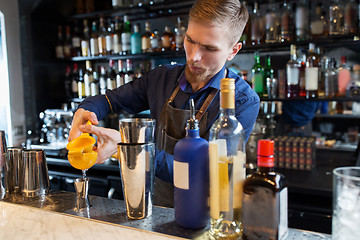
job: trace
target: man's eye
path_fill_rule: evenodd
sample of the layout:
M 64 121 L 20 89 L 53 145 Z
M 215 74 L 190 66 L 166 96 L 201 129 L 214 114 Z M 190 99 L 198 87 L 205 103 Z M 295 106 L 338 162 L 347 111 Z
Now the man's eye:
M 195 43 L 188 37 L 186 38 L 188 42 L 193 43 Z
M 215 48 L 207 47 L 206 46 L 206 50 L 209 51 L 216 51 L 216 49 Z

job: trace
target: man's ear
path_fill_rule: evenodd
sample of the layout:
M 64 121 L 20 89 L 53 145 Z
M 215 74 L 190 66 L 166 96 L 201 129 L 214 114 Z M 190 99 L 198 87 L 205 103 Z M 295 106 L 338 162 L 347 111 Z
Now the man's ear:
M 242 43 L 240 42 L 237 43 L 233 46 L 229 55 L 226 60 L 229 61 L 231 61 L 234 57 L 239 51 L 242 47 Z

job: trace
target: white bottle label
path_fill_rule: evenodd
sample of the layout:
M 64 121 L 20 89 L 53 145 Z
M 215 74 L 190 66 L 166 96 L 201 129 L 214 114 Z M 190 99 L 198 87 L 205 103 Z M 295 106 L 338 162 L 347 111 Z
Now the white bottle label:
M 279 239 L 286 239 L 283 237 L 287 234 L 288 228 L 288 193 L 287 188 L 285 188 L 280 192 L 279 197 L 280 202 L 279 203 L 280 209 L 280 213 L 279 230 L 278 228 L 279 235 Z
M 118 34 L 114 34 L 113 37 L 113 50 L 114 54 L 118 54 L 121 50 L 122 49 L 120 39 Z
M 112 51 L 113 47 L 112 42 L 113 44 L 113 41 L 111 35 L 107 35 L 106 38 L 106 49 L 108 52 Z
M 151 41 L 151 47 L 154 48 L 158 48 L 159 47 L 158 40 L 157 38 L 152 38 Z
M 131 37 L 130 33 L 122 33 L 121 36 L 122 47 L 122 51 L 130 51 L 131 49 Z
M 80 47 L 81 45 L 80 41 L 81 41 L 79 37 L 73 37 L 72 39 L 72 43 L 73 47 Z
M 63 46 L 57 46 L 56 49 L 56 57 L 62 59 L 64 58 L 64 51 Z
M 99 50 L 98 43 L 97 39 L 93 38 L 91 38 L 90 41 L 90 51 L 92 56 L 100 55 L 99 54 Z
M 142 40 L 142 45 L 141 43 L 142 49 L 142 50 L 146 50 L 145 51 L 149 49 L 151 49 L 151 39 L 149 38 L 143 37 Z
M 89 42 L 85 40 L 82 40 L 81 42 L 82 56 L 84 57 L 88 56 L 89 46 Z
M 288 67 L 287 70 L 287 81 L 288 85 L 297 85 L 299 82 L 299 69 L 296 67 Z
M 174 186 L 181 189 L 188 190 L 189 188 L 189 164 L 184 162 L 179 162 L 175 160 L 174 161 L 174 167 L 173 165 L 174 171 Z
M 306 67 L 305 70 L 305 90 L 312 91 L 314 91 L 318 90 L 318 84 L 319 72 L 319 68 L 317 67 Z
M 92 81 L 92 76 L 88 74 L 85 74 L 84 77 L 84 83 L 85 87 L 84 85 L 85 95 L 86 97 L 91 96 L 91 92 L 90 85 Z
M 132 81 L 133 81 L 133 77 L 131 75 L 127 74 L 126 74 L 124 78 L 124 84 L 126 84 Z
M 99 94 L 99 86 L 94 82 L 92 82 L 91 85 L 91 96 L 94 96 Z

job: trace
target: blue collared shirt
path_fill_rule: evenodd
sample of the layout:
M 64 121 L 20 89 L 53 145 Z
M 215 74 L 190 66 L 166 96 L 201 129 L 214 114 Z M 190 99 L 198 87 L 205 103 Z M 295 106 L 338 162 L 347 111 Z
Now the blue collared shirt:
M 173 107 L 181 109 L 189 109 L 188 103 L 190 98 L 194 99 L 196 109 L 200 108 L 213 88 L 220 89 L 220 81 L 224 76 L 225 66 L 202 88 L 193 93 L 191 86 L 187 81 L 184 73 L 185 65 L 163 65 L 147 73 L 141 78 L 113 90 L 107 90 L 106 94 L 107 98 L 103 95 L 86 98 L 79 106 L 96 114 L 99 120 L 104 119 L 109 112 L 119 112 L 123 110 L 133 114 L 141 112 L 150 109 L 151 117 L 158 121 L 164 104 L 169 98 L 178 84 L 180 84 L 180 89 L 173 102 Z M 248 139 L 258 114 L 260 100 L 257 94 L 250 88 L 249 84 L 232 71 L 228 71 L 227 77 L 235 79 L 236 90 L 235 95 L 235 113 L 236 117 L 243 127 L 245 131 L 246 140 Z M 173 156 L 166 153 L 162 150 L 156 150 L 156 175 L 161 179 L 168 182 L 172 182 L 173 172 Z M 219 93 L 217 95 L 208 109 L 207 130 L 209 130 L 219 115 Z

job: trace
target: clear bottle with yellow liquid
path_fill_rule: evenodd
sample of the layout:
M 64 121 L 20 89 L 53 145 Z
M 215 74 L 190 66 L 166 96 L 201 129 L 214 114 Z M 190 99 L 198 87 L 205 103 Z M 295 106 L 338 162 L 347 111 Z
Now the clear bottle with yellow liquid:
M 221 87 L 220 100 L 220 116 L 213 125 L 210 131 L 209 144 L 209 158 L 210 180 L 210 205 L 211 227 L 209 232 L 212 239 L 239 239 L 242 235 L 241 219 L 242 185 L 245 178 L 245 134 L 242 126 L 235 117 L 235 80 L 231 78 L 226 78 L 221 80 L 220 89 Z

